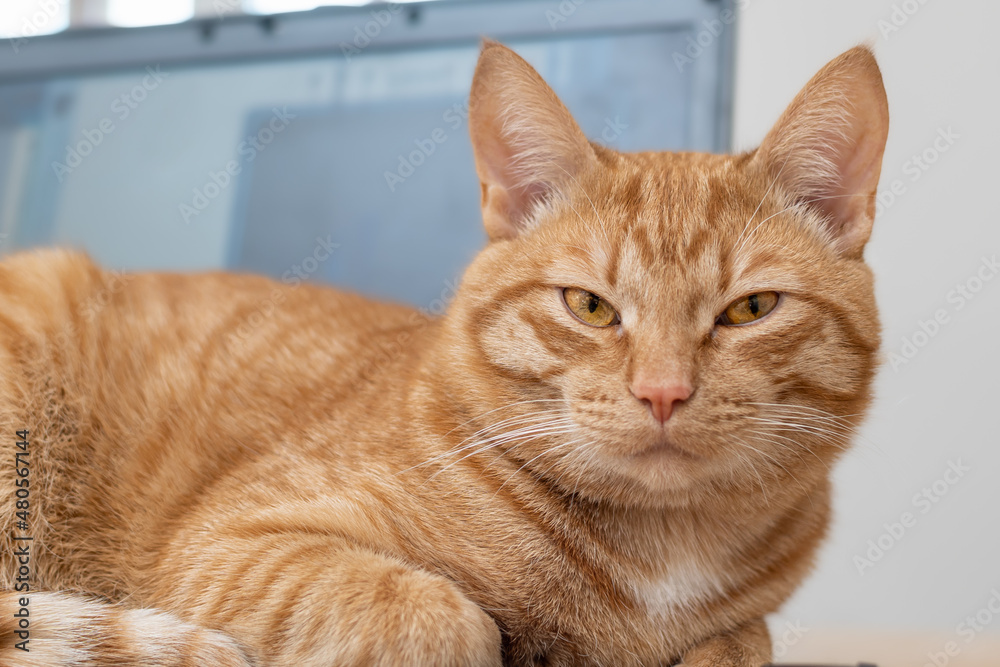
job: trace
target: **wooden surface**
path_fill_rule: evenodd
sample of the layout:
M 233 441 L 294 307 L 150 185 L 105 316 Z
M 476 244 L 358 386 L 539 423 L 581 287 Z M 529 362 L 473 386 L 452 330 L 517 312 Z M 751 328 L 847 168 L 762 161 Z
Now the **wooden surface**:
M 775 655 L 775 664 L 811 663 L 817 665 L 856 665 L 860 662 L 869 662 L 882 667 L 1000 667 L 1000 636 L 988 632 L 995 629 L 991 627 L 971 637 L 964 635 L 928 632 L 924 633 L 878 632 L 862 630 L 810 628 L 793 644 L 789 645 L 783 655 Z M 775 632 L 775 641 L 780 654 L 780 632 Z M 947 656 L 947 649 L 956 655 Z

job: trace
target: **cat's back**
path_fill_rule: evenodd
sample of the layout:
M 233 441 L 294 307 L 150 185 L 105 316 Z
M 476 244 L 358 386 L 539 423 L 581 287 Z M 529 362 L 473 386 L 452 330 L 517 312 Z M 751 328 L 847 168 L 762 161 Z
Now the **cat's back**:
M 255 350 L 258 362 L 307 341 L 324 355 L 344 356 L 347 367 L 384 352 L 383 338 L 403 337 L 411 343 L 433 320 L 410 307 L 378 301 L 330 287 L 307 283 L 293 275 L 280 282 L 263 276 L 219 272 L 199 273 L 128 273 L 100 267 L 83 253 L 61 249 L 43 249 L 11 255 L 0 259 L 0 304 L 9 332 L 30 335 L 32 331 L 89 339 L 88 332 L 105 340 L 104 348 L 114 348 L 116 343 L 126 344 L 130 350 L 143 349 L 149 354 L 192 352 L 195 347 L 210 347 L 231 351 L 234 363 L 246 350 Z M 88 340 L 82 340 L 81 353 L 86 355 Z M 21 323 L 41 326 L 17 326 Z
M 279 453 L 290 453 L 314 431 L 364 410 L 364 403 L 380 395 L 387 377 L 399 377 L 417 356 L 436 322 L 411 308 L 379 302 L 328 287 L 236 274 L 125 273 L 101 268 L 82 253 L 64 250 L 42 250 L 16 254 L 0 259 L 0 425 L 8 431 L 30 428 L 36 452 L 34 475 L 61 490 L 51 537 L 40 529 L 35 541 L 50 543 L 55 553 L 76 534 L 103 541 L 125 535 L 147 553 L 165 532 L 163 517 L 180 517 L 192 501 L 252 461 Z M 105 594 L 114 589 L 115 565 L 96 556 L 85 580 L 48 579 Z M 88 507 L 108 508 L 95 516 Z
M 59 415 L 59 420 L 38 425 L 53 431 L 66 432 L 74 447 L 93 446 L 98 459 L 128 452 L 128 464 L 141 479 L 161 466 L 163 452 L 180 459 L 189 447 L 228 458 L 240 443 L 271 443 L 295 439 L 295 433 L 357 410 L 382 392 L 387 382 L 405 376 L 437 322 L 409 307 L 382 303 L 329 287 L 237 274 L 124 273 L 101 269 L 83 254 L 60 249 L 16 254 L 0 261 L 0 347 L 6 390 L 0 391 L 3 416 L 37 424 L 39 415 Z M 205 443 L 199 434 L 214 433 L 213 442 Z

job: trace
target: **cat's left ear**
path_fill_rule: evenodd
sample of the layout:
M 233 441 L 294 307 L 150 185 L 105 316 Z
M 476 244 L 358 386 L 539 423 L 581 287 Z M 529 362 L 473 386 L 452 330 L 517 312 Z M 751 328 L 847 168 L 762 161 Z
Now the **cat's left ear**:
M 534 206 L 574 186 L 574 181 L 580 173 L 596 163 L 597 158 L 593 148 L 562 102 L 531 66 L 511 50 L 496 42 L 485 40 L 474 76 L 470 98 L 469 123 L 477 173 L 482 186 L 482 209 L 484 225 L 491 239 L 514 238 L 528 226 Z
M 824 215 L 827 225 L 843 255 L 860 258 L 870 235 L 875 216 L 876 194 L 888 129 L 888 105 L 880 71 L 871 49 L 861 46 L 848 51 L 829 63 L 804 87 L 765 138 L 753 159 L 760 162 L 792 195 Z

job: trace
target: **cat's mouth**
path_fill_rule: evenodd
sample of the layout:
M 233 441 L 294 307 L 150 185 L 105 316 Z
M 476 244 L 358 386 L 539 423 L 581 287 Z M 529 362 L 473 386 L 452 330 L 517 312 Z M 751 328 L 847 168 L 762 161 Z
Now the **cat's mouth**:
M 698 461 L 703 458 L 685 449 L 666 437 L 662 437 L 651 446 L 632 455 L 632 458 L 643 461 L 653 461 L 677 459 L 678 460 Z

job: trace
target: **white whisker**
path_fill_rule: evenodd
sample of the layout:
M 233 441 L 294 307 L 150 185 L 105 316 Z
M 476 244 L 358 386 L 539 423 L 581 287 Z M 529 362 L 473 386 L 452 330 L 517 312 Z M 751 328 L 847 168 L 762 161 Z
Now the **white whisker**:
M 764 452 L 750 445 L 741 439 L 737 438 L 737 443 L 755 452 L 765 458 L 766 458 L 785 471 L 786 474 L 793 479 L 795 479 L 794 475 L 779 461 L 771 455 Z
M 782 164 L 759 203 L 755 210 L 738 237 L 737 242 L 743 239 L 743 236 L 756 216 L 767 197 L 777 182 L 787 163 L 790 154 L 787 154 Z M 736 252 L 737 251 L 735 243 L 732 252 Z M 739 249 L 742 249 L 742 244 Z
M 496 447 L 525 439 L 536 440 L 547 436 L 572 432 L 577 427 L 571 418 L 563 418 L 506 433 L 484 440 L 475 442 L 454 453 L 458 454 L 469 449 L 473 449 L 473 451 L 448 464 L 431 475 L 425 482 L 429 481 L 450 468 L 473 456 L 477 455 Z
M 474 447 L 483 442 L 482 436 L 490 432 L 501 428 L 524 424 L 538 425 L 534 422 L 542 422 L 549 419 L 549 415 L 556 413 L 563 413 L 563 409 L 554 409 L 552 410 L 542 410 L 509 418 L 483 428 L 470 435 L 448 450 L 423 462 L 394 473 L 395 476 L 406 472 L 435 462 L 466 450 L 469 442 Z M 456 430 L 452 429 L 449 434 Z

